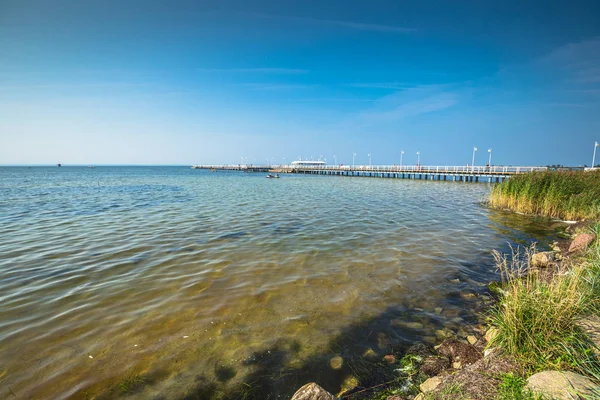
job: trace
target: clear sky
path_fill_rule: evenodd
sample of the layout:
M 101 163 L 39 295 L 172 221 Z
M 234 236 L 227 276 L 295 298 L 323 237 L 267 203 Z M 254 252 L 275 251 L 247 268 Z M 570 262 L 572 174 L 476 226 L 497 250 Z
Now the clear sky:
M 0 0 L 0 164 L 162 164 L 239 163 L 244 156 L 252 163 L 278 162 L 322 156 L 330 162 L 349 164 L 356 152 L 356 163 L 367 164 L 370 152 L 373 164 L 397 164 L 404 149 L 404 164 L 414 164 L 419 150 L 422 165 L 465 165 L 471 162 L 473 146 L 479 147 L 475 164 L 487 164 L 487 148 L 493 148 L 493 164 L 545 165 L 550 164 L 582 165 L 591 163 L 594 141 L 600 141 L 600 1 L 555 0 L 527 1 L 405 1 L 219 0 L 209 1 L 101 0 Z

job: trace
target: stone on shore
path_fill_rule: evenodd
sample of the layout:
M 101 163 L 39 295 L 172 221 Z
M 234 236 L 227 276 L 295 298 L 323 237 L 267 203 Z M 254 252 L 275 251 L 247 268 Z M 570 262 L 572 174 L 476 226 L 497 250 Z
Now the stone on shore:
M 589 233 L 584 233 L 576 236 L 574 240 L 571 243 L 568 250 L 570 252 L 585 250 L 596 238 L 595 234 Z
M 552 252 L 537 252 L 539 253 L 534 253 L 531 259 L 532 266 L 537 267 L 541 267 L 541 268 L 550 266 L 555 259 L 555 254 Z
M 469 335 L 468 337 L 467 335 L 467 342 L 468 340 L 469 344 L 474 345 L 476 342 L 477 344 L 478 339 L 474 336 L 473 335 Z
M 301 387 L 293 396 L 291 400 L 335 400 L 334 396 L 315 383 L 309 383 Z
M 578 322 L 579 327 L 583 329 L 586 334 L 595 345 L 594 352 L 598 355 L 600 355 L 600 316 L 596 315 L 590 315 L 583 319 Z
M 420 385 L 420 390 L 424 393 L 426 393 L 434 390 L 442 383 L 442 379 L 438 376 L 433 377 L 428 379 Z
M 569 400 L 583 398 L 596 398 L 595 395 L 600 395 L 600 393 L 594 393 L 599 386 L 587 377 L 572 372 L 552 371 L 543 371 L 528 378 L 526 387 L 536 394 L 544 396 L 551 399 L 562 400 Z
M 488 343 L 493 341 L 495 337 L 496 337 L 498 333 L 497 329 L 492 327 L 487 330 L 484 337 Z

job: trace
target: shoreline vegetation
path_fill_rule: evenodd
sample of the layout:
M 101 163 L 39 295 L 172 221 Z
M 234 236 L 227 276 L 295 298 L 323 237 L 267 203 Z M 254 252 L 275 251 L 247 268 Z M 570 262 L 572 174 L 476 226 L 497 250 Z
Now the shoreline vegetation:
M 500 184 L 494 186 L 490 195 L 489 204 L 495 208 L 565 220 L 600 220 L 600 170 L 592 171 L 557 171 L 534 172 L 514 176 Z
M 385 361 L 393 361 L 399 374 L 395 380 L 372 387 L 357 386 L 334 396 L 312 382 L 298 390 L 291 400 L 330 400 L 337 399 L 387 400 L 488 399 L 505 400 L 600 399 L 600 171 L 578 172 L 554 172 L 548 171 L 518 175 L 493 187 L 489 202 L 489 207 L 556 219 L 581 221 L 566 228 L 569 238 L 555 242 L 551 251 L 538 252 L 535 247 L 513 249 L 512 254 L 493 253 L 502 281 L 490 283 L 489 290 L 496 300 L 486 313 L 486 326 L 481 328 L 481 337 L 448 338 L 432 349 L 424 345 L 416 345 L 391 360 L 386 356 Z

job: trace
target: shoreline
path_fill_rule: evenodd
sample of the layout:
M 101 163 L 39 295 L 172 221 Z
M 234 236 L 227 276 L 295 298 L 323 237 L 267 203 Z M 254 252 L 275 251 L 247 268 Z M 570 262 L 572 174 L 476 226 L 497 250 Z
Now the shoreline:
M 432 347 L 424 342 L 410 346 L 403 355 L 395 354 L 386 355 L 383 361 L 398 367 L 394 370 L 401 373 L 400 377 L 392 382 L 388 382 L 369 387 L 360 386 L 358 381 L 353 382 L 355 386 L 342 391 L 336 395 L 329 393 L 313 382 L 302 387 L 293 395 L 292 400 L 326 399 L 375 400 L 427 400 L 456 398 L 467 399 L 537 399 L 554 398 L 552 390 L 545 387 L 562 381 L 564 391 L 567 386 L 575 387 L 590 399 L 600 398 L 600 392 L 593 391 L 596 387 L 600 388 L 600 380 L 595 381 L 586 376 L 569 371 L 542 371 L 534 374 L 524 368 L 515 357 L 508 354 L 497 343 L 498 330 L 489 323 L 490 313 L 501 304 L 504 282 L 490 281 L 487 287 L 493 298 L 493 304 L 483 305 L 479 309 L 480 320 L 489 320 L 486 324 L 474 328 L 480 333 L 462 337 L 454 336 L 443 340 Z M 541 280 L 552 281 L 559 274 L 569 270 L 583 261 L 584 254 L 588 246 L 593 246 L 592 241 L 575 250 L 569 249 L 592 227 L 592 222 L 582 221 L 558 221 L 549 218 L 548 224 L 564 223 L 569 238 L 562 237 L 555 241 L 549 251 L 536 251 L 530 256 L 536 259 L 540 255 L 549 259 L 531 266 L 527 274 L 539 274 Z M 600 321 L 587 322 L 588 334 L 596 338 L 595 345 L 600 349 Z

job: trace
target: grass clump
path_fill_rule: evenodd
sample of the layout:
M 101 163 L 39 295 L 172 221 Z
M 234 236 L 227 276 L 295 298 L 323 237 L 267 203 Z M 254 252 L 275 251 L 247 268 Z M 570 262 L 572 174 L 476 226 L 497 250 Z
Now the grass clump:
M 594 352 L 594 346 L 588 336 L 578 325 L 578 321 L 585 316 L 597 313 L 600 305 L 600 247 L 597 242 L 588 252 L 586 258 L 578 261 L 571 268 L 559 271 L 550 279 L 543 279 L 536 269 L 530 268 L 531 251 L 521 252 L 514 250 L 511 258 L 495 252 L 496 261 L 504 283 L 504 291 L 491 315 L 490 324 L 497 329 L 497 334 L 492 342 L 492 346 L 499 346 L 517 359 L 527 371 L 533 373 L 544 370 L 570 370 L 600 380 L 600 363 Z
M 490 205 L 495 208 L 507 209 L 528 214 L 533 214 L 568 220 L 600 219 L 600 170 L 592 171 L 555 171 L 535 172 L 516 175 L 505 181 L 493 187 L 490 197 Z
M 526 380 L 519 376 L 512 373 L 502 374 L 502 380 L 498 387 L 498 393 L 495 400 L 539 400 L 543 397 L 536 396 L 529 390 L 525 388 Z

